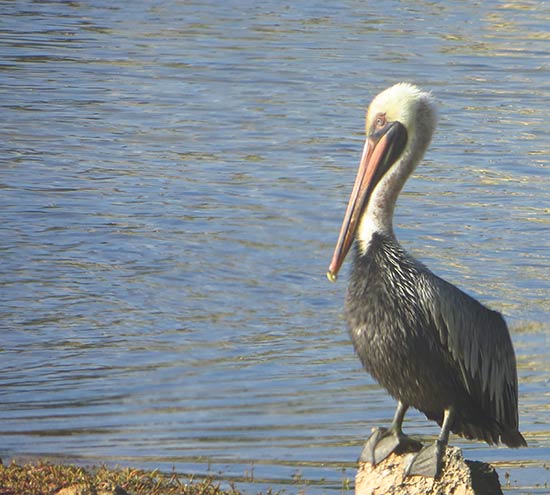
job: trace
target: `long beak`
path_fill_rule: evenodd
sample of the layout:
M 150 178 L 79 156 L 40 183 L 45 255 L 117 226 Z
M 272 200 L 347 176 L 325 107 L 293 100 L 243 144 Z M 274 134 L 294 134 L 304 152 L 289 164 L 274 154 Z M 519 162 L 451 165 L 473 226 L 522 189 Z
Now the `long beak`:
M 380 137 L 378 133 L 366 139 L 357 175 L 341 228 L 339 236 L 327 274 L 328 279 L 335 283 L 337 275 L 352 244 L 362 215 L 365 209 L 373 189 L 384 174 L 402 152 L 406 144 L 407 136 L 405 127 L 398 122 L 392 122 Z

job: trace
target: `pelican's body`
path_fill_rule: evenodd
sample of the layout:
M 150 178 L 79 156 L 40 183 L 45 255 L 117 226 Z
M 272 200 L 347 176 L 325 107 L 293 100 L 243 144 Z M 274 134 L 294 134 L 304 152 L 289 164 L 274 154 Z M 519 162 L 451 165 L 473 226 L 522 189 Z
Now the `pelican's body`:
M 518 429 L 516 361 L 507 326 L 500 314 L 487 308 L 457 288 L 438 277 L 402 249 L 394 235 L 392 223 L 394 206 L 401 188 L 422 157 L 432 137 L 436 120 L 435 109 L 430 95 L 411 85 L 401 83 L 386 90 L 375 98 L 367 114 L 367 138 L 357 177 L 328 275 L 333 281 L 355 238 L 355 250 L 345 310 L 348 327 L 355 348 L 366 370 L 400 402 L 390 430 L 378 429 L 367 442 L 361 459 L 376 463 L 395 450 L 418 450 L 421 445 L 402 434 L 401 426 L 407 407 L 414 407 L 443 426 L 435 446 L 424 447 L 410 462 L 406 473 L 436 476 L 441 472 L 443 454 L 450 430 L 467 438 L 516 447 L 527 444 Z

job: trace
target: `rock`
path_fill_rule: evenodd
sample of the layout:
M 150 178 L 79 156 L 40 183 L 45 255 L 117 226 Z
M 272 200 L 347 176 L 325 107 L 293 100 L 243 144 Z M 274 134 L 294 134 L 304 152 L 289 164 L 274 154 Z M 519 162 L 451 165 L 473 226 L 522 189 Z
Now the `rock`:
M 121 487 L 117 485 L 113 487 L 108 489 L 97 490 L 97 495 L 129 495 L 128 492 Z
M 360 463 L 355 482 L 355 495 L 502 495 L 498 476 L 493 467 L 486 463 L 464 460 L 461 450 L 457 447 L 447 446 L 445 455 L 443 472 L 439 480 L 418 476 L 409 476 L 403 480 L 403 473 L 411 454 L 397 455 L 393 454 L 374 467 L 369 463 Z
M 56 495 L 92 495 L 92 491 L 88 486 L 81 484 L 76 484 L 63 488 L 56 492 Z
M 93 488 L 84 484 L 76 484 L 63 488 L 54 495 L 130 495 L 123 488 L 117 485 L 113 487 L 110 486 L 97 489 Z

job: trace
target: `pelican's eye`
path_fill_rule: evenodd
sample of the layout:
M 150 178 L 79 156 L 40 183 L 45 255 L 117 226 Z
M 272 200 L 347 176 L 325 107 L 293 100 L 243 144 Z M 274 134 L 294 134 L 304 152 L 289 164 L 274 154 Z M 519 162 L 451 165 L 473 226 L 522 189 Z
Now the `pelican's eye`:
M 385 113 L 379 113 L 376 117 L 375 121 L 375 125 L 376 129 L 382 129 L 386 124 L 386 117 Z

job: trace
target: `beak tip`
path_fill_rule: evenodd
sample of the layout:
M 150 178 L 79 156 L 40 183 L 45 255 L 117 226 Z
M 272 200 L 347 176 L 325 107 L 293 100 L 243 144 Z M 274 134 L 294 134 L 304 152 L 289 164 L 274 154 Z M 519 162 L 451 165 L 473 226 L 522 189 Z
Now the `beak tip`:
M 332 272 L 330 269 L 326 274 L 329 281 L 333 283 L 335 283 L 337 280 L 337 274 Z

